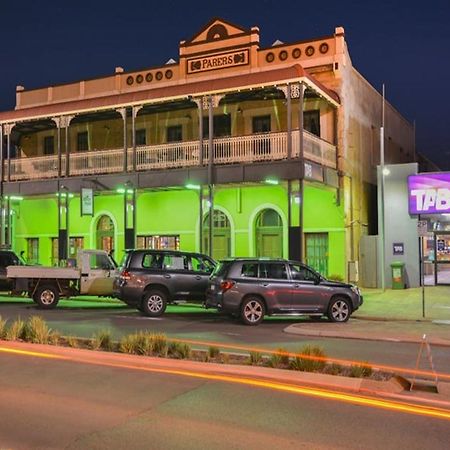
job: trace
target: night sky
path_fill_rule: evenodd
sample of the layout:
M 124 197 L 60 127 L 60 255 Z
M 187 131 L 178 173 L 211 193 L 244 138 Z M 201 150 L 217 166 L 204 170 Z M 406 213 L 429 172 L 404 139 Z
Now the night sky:
M 431 158 L 444 169 L 450 170 L 450 9 L 450 0 L 410 1 L 334 1 L 323 0 L 318 2 L 271 0 L 247 1 L 177 1 L 173 0 L 151 1 L 76 0 L 72 2 L 40 0 L 3 1 L 0 11 L 1 68 L 0 75 L 0 111 L 14 108 L 16 84 L 33 88 L 111 74 L 117 65 L 132 70 L 163 64 L 170 58 L 177 60 L 179 40 L 190 38 L 214 17 L 220 17 L 244 27 L 258 26 L 260 30 L 261 47 L 270 46 L 277 38 L 286 43 L 334 34 L 335 26 L 343 26 L 354 66 L 380 91 L 382 83 L 386 83 L 386 97 L 410 121 L 416 120 L 417 138 L 417 150 Z

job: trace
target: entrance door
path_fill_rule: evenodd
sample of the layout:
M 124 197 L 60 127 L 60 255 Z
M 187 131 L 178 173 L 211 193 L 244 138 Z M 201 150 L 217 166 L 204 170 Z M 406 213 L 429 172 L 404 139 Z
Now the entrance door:
M 435 235 L 435 284 L 439 284 L 450 285 L 450 232 L 436 232 Z
M 256 220 L 256 256 L 260 257 L 277 258 L 281 258 L 283 251 L 283 233 L 282 220 L 279 214 L 274 209 L 266 209 L 261 211 Z
M 325 277 L 327 277 L 328 273 L 328 233 L 305 233 L 306 253 L 306 260 L 308 265 Z
M 114 253 L 114 225 L 110 217 L 104 214 L 99 220 L 97 226 L 97 240 L 96 238 L 97 245 L 97 249 L 104 250 L 109 253 Z
M 231 253 L 231 232 L 229 220 L 225 214 L 219 210 L 214 210 L 213 215 L 213 254 L 211 256 L 216 260 L 220 260 L 229 257 Z M 208 254 L 210 253 L 209 248 L 209 214 L 207 214 L 203 223 L 203 247 Z

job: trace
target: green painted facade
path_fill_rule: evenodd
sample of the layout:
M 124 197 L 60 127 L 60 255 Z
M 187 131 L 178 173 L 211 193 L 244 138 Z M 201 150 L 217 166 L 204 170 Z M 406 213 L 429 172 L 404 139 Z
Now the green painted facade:
M 287 187 L 282 184 L 276 186 L 269 185 L 232 187 L 216 186 L 214 194 L 214 207 L 225 214 L 229 223 L 229 232 L 230 256 L 255 256 L 257 243 L 256 224 L 258 216 L 264 209 L 274 209 L 281 218 L 282 225 L 280 229 L 282 246 L 280 257 L 288 257 L 288 202 Z M 199 192 L 194 190 L 178 189 L 174 190 L 138 192 L 136 206 L 136 236 L 161 235 L 179 235 L 180 250 L 198 251 L 200 247 L 199 226 Z M 343 205 L 336 205 L 336 190 L 320 184 L 305 182 L 304 225 L 304 233 L 326 233 L 328 242 L 328 274 L 345 275 L 345 245 L 344 210 Z M 27 253 L 27 238 L 39 238 L 39 264 L 52 265 L 52 238 L 56 238 L 58 233 L 57 195 L 53 197 L 41 198 L 30 197 L 12 203 L 13 213 L 12 242 L 14 251 Z M 117 261 L 122 258 L 124 247 L 124 196 L 116 193 L 102 194 L 95 195 L 94 208 L 94 216 L 80 216 L 80 197 L 75 194 L 69 201 L 69 236 L 84 238 L 84 248 L 97 248 L 97 225 L 101 216 L 108 215 L 114 224 L 114 254 Z M 291 200 L 291 215 L 292 225 L 298 225 L 299 209 L 296 198 L 294 185 Z M 203 213 L 205 218 L 208 211 L 207 201 L 203 199 Z

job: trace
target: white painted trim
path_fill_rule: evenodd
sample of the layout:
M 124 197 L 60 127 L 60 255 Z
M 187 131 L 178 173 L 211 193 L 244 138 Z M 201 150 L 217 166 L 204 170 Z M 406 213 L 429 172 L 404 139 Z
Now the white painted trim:
M 282 221 L 283 239 L 283 257 L 288 258 L 288 235 L 287 218 L 285 214 L 282 209 L 278 206 L 274 204 L 270 203 L 266 203 L 260 205 L 254 209 L 249 219 L 248 239 L 249 249 L 249 256 L 256 256 L 255 238 L 256 226 L 256 219 L 258 215 L 262 210 L 267 209 L 272 209 L 276 211 L 280 216 Z

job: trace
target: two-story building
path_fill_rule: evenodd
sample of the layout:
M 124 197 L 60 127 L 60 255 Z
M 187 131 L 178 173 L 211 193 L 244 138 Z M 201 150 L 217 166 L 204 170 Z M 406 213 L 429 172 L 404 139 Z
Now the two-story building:
M 145 247 L 204 251 L 217 258 L 254 255 L 303 259 L 322 273 L 346 277 L 350 261 L 357 261 L 360 235 L 376 233 L 376 166 L 378 162 L 382 96 L 353 68 L 342 27 L 329 36 L 286 44 L 278 41 L 270 48 L 261 48 L 258 27 L 247 29 L 215 18 L 189 40 L 179 42 L 179 61 L 169 60 L 165 65 L 128 72 L 117 66 L 113 75 L 35 89 L 17 86 L 15 110 L 0 113 L 3 148 L 1 170 L 1 243 L 23 252 L 31 263 L 54 264 L 75 257 L 78 248 L 102 248 L 113 251 L 118 260 L 126 247 Z M 413 161 L 413 127 L 388 103 L 386 111 L 386 163 Z

